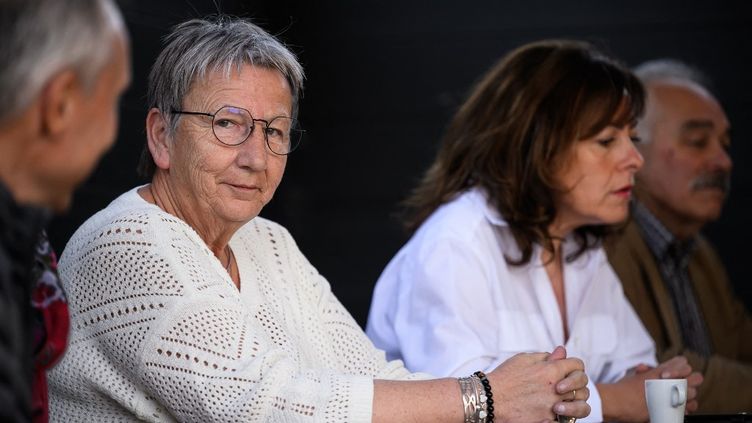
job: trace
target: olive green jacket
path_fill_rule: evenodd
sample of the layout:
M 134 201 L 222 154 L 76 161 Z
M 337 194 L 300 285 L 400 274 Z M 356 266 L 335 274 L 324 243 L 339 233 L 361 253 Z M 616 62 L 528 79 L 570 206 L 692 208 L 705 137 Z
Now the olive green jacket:
M 707 360 L 684 347 L 679 325 L 668 289 L 663 281 L 655 260 L 636 223 L 631 221 L 623 232 L 606 243 L 606 250 L 611 264 L 622 283 L 625 293 L 656 343 L 657 359 L 662 362 L 678 354 L 686 356 L 694 369 L 703 373 L 704 381 L 700 388 L 698 397 L 700 413 L 727 413 L 744 411 L 752 412 L 752 318 L 740 301 L 735 297 L 724 268 L 711 245 L 703 237 L 698 237 L 698 244 L 689 264 L 689 273 L 700 308 L 707 324 L 714 354 Z

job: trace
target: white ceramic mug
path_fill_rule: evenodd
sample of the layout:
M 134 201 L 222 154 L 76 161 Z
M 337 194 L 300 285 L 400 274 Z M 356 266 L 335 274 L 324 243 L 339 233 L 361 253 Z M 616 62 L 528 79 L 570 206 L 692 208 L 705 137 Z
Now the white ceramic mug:
M 684 415 L 686 403 L 687 382 L 686 379 L 650 379 L 645 381 L 645 392 L 650 419 L 650 423 L 682 423 L 684 419 Z

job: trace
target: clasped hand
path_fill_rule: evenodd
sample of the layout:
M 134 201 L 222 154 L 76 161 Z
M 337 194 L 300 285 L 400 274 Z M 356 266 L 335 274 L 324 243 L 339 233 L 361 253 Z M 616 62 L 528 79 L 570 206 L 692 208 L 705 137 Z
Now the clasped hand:
M 551 353 L 523 353 L 515 355 L 488 374 L 496 403 L 504 405 L 496 408 L 496 422 L 533 422 L 556 421 L 556 414 L 582 418 L 590 414 L 590 408 L 586 401 L 589 397 L 588 381 L 583 362 L 576 358 L 566 358 L 566 350 L 562 347 L 558 347 Z

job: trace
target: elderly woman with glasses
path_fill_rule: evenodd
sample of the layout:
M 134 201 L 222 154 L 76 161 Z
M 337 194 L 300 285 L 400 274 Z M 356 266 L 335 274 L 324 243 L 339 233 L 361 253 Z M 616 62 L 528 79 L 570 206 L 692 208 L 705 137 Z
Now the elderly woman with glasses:
M 577 417 L 588 414 L 586 379 L 580 360 L 565 357 L 563 347 L 548 353 L 520 354 L 490 372 L 456 379 L 428 379 L 427 375 L 409 373 L 399 361 L 387 362 L 333 295 L 326 280 L 307 261 L 285 229 L 257 215 L 271 199 L 282 178 L 288 154 L 293 151 L 302 135 L 295 118 L 304 73 L 295 58 L 281 43 L 250 22 L 219 17 L 216 21 L 194 20 L 177 26 L 150 73 L 149 110 L 146 122 L 147 148 L 142 168 L 151 176 L 151 183 L 125 193 L 85 223 L 70 240 L 61 259 L 60 272 L 70 298 L 72 332 L 69 353 L 51 374 L 51 419 L 58 421 L 272 421 L 276 422 L 441 421 L 538 421 L 554 419 L 554 413 Z

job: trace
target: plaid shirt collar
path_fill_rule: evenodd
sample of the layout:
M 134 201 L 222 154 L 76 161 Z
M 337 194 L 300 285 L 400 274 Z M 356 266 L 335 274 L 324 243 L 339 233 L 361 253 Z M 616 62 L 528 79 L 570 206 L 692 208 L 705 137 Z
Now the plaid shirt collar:
M 696 239 L 693 237 L 688 240 L 683 242 L 677 239 L 641 202 L 634 200 L 632 204 L 632 217 L 639 226 L 647 244 L 653 254 L 660 262 L 673 261 L 678 267 L 683 268 L 688 267 L 689 260 L 696 247 Z

